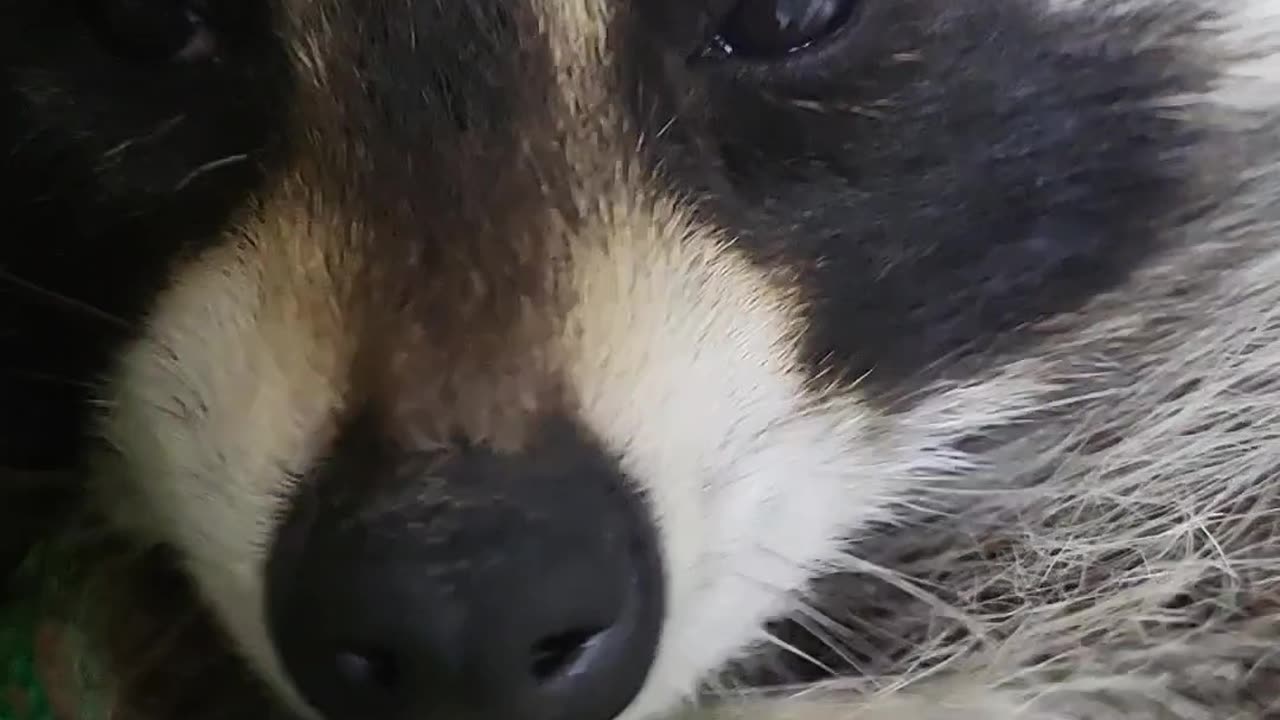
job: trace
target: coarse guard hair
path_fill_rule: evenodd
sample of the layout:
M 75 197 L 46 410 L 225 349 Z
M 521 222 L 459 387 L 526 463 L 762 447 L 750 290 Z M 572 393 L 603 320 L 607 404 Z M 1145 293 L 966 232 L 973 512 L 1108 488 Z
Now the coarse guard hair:
M 1280 0 L 481 0 L 415 3 L 392 0 L 50 0 L 0 3 L 0 395 L 0 459 L 12 511 L 0 562 L 45 541 L 72 545 L 88 569 L 61 588 L 123 718 L 650 720 L 687 712 L 751 720 L 1185 720 L 1270 717 L 1280 696 L 1280 424 Z M 23 501 L 57 476 L 66 496 L 33 509 Z

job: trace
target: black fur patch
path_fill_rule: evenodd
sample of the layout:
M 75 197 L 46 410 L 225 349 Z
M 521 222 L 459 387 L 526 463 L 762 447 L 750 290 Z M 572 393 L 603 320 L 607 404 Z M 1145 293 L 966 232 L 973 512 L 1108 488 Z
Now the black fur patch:
M 1028 3 L 953 3 L 940 0 L 872 1 L 864 2 L 852 26 L 825 46 L 770 67 L 736 62 L 675 62 L 714 31 L 715 17 L 669 2 L 634 11 L 627 58 L 644 58 L 630 67 L 631 105 L 651 135 L 663 127 L 657 161 L 671 185 L 701 194 L 710 218 L 740 238 L 739 247 L 766 266 L 798 268 L 814 302 L 806 349 L 815 369 L 864 379 L 875 394 L 897 396 L 963 359 L 966 373 L 999 360 L 1031 338 L 1023 326 L 1075 307 L 1124 280 L 1131 270 L 1159 250 L 1173 211 L 1189 204 L 1190 162 L 1180 151 L 1202 139 L 1197 131 L 1156 109 L 1164 96 L 1200 89 L 1205 80 L 1169 51 L 1137 49 L 1156 18 L 1137 13 L 1125 19 L 1044 17 Z M 654 50 L 653 31 L 665 32 L 666 44 Z M 1161 9 L 1162 23 L 1178 10 Z
M 216 60 L 191 64 L 138 62 L 120 54 L 94 28 L 78 2 L 52 0 L 33 3 L 3 3 L 0 12 L 0 274 L 0 465 L 64 466 L 83 445 L 89 388 L 106 372 L 114 350 L 136 333 L 151 296 L 164 281 L 169 263 L 215 236 L 230 211 L 260 182 L 265 169 L 271 166 L 290 81 L 279 42 L 274 38 L 268 4 L 244 0 L 217 3 L 208 18 L 220 42 Z

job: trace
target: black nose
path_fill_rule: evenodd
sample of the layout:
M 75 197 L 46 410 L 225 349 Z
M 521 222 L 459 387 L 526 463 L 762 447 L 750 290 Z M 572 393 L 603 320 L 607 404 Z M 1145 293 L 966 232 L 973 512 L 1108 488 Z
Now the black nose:
M 662 615 L 663 583 L 651 519 L 612 459 L 580 429 L 560 421 L 548 423 L 539 441 L 516 455 L 464 447 L 443 456 L 420 457 L 394 451 L 364 424 L 346 434 L 324 469 L 305 481 L 276 538 L 269 567 L 268 614 L 274 640 L 288 675 L 305 700 L 328 719 L 468 717 L 522 720 L 609 720 L 628 706 L 643 685 L 656 651 Z

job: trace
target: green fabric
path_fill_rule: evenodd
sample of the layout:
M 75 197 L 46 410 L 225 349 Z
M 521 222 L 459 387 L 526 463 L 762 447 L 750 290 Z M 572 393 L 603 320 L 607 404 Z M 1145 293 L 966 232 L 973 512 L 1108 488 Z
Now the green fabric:
M 4 672 L 0 677 L 0 720 L 54 720 L 51 707 L 36 672 L 34 655 L 36 622 L 32 613 L 24 608 L 11 608 L 0 614 L 0 658 Z
M 17 593 L 26 601 L 13 606 L 0 606 L 0 720 L 56 720 L 49 696 L 36 667 L 37 634 L 43 623 L 57 621 L 50 614 L 50 599 L 59 595 L 61 577 L 52 568 L 67 570 L 71 563 L 52 548 L 43 548 L 31 554 L 15 578 L 17 585 L 26 591 Z M 69 696 L 77 695 L 82 706 L 75 720 L 101 720 L 105 714 L 98 709 L 108 706 L 95 697 L 94 687 L 99 687 L 88 650 L 72 627 L 67 626 L 59 631 L 59 642 L 66 643 L 67 656 L 73 658 L 74 666 L 67 668 L 66 676 L 77 686 L 59 689 Z

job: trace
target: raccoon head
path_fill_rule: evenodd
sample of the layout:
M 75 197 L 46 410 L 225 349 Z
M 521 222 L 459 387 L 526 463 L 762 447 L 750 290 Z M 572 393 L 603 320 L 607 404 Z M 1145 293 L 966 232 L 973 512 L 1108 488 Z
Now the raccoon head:
M 1213 12 L 1179 0 L 951 2 L 947 0 L 474 0 L 470 2 L 61 0 L 0 9 L 9 166 L 2 171 L 13 234 L 0 256 L 7 274 L 105 311 L 123 327 L 97 335 L 24 319 L 26 356 L 94 368 L 91 425 L 108 449 L 91 457 L 99 496 L 121 526 L 143 541 L 169 546 L 247 662 L 298 712 L 319 718 L 428 717 L 437 711 L 528 719 L 642 717 L 668 708 L 766 638 L 764 623 L 789 611 L 812 579 L 842 565 L 849 543 L 896 519 L 932 486 L 973 466 L 966 442 L 1031 411 L 1050 380 L 1012 368 L 1054 337 L 1042 321 L 1069 316 L 1178 243 L 1176 229 L 1200 196 L 1212 126 L 1198 108 L 1215 80 Z

